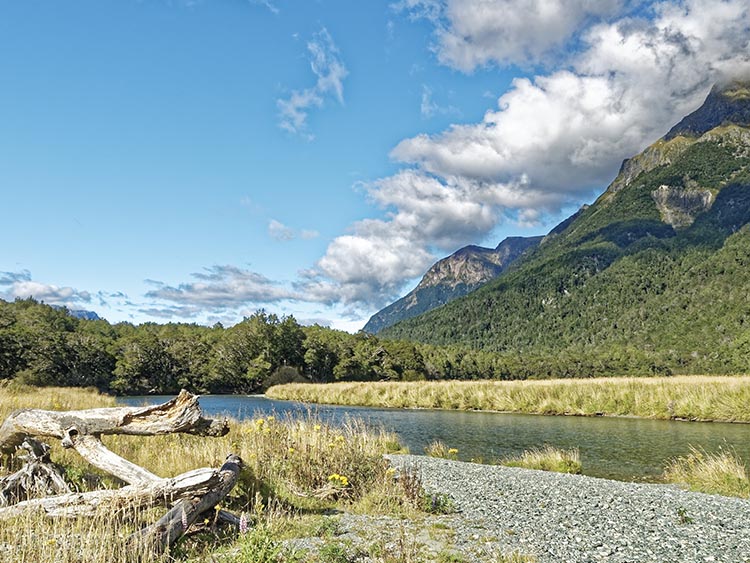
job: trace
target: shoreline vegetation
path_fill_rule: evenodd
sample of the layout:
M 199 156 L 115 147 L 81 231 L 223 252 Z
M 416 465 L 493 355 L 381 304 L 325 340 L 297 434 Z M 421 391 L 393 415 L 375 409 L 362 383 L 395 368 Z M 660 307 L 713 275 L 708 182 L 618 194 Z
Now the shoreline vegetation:
M 209 438 L 183 434 L 144 437 L 119 435 L 103 437 L 108 448 L 159 476 L 168 477 L 201 467 L 216 467 L 229 451 L 239 455 L 245 463 L 236 486 L 222 504 L 228 509 L 247 518 L 248 530 L 237 535 L 220 527 L 215 518 L 207 518 L 164 555 L 152 555 L 146 546 L 127 541 L 127 536 L 163 515 L 163 511 L 102 505 L 93 518 L 51 519 L 38 511 L 0 521 L 0 563 L 42 561 L 102 563 L 117 561 L 162 562 L 186 561 L 266 563 L 326 561 L 309 552 L 287 549 L 282 542 L 293 537 L 325 537 L 337 523 L 326 514 L 344 512 L 369 515 L 396 515 L 413 518 L 426 514 L 421 483 L 416 475 L 407 488 L 395 476 L 382 455 L 402 451 L 396 435 L 371 429 L 354 420 L 335 426 L 308 415 L 293 417 L 258 416 L 244 421 L 230 421 L 230 431 L 225 437 Z M 114 405 L 114 399 L 90 389 L 37 388 L 16 385 L 0 387 L 0 425 L 13 410 L 29 407 L 54 410 L 76 410 Z M 89 465 L 74 453 L 63 449 L 58 440 L 50 439 L 51 459 L 62 467 L 65 479 L 79 492 L 123 485 Z M 0 457 L 0 478 L 19 469 L 17 458 Z
M 334 563 L 349 561 L 371 561 L 377 563 L 465 563 L 473 559 L 468 551 L 479 547 L 456 540 L 455 532 L 468 526 L 459 512 L 455 513 L 449 491 L 430 490 L 428 481 L 434 477 L 415 468 L 395 470 L 387 460 L 403 450 L 394 434 L 370 429 L 356 419 L 334 426 L 308 414 L 300 416 L 259 416 L 243 421 L 230 421 L 230 434 L 220 438 L 204 438 L 190 435 L 138 436 L 108 436 L 105 443 L 114 451 L 161 476 L 170 476 L 198 467 L 213 466 L 231 450 L 246 462 L 238 484 L 223 506 L 245 517 L 249 527 L 238 534 L 222 529 L 209 517 L 165 555 L 152 555 L 143 546 L 130 544 L 124 538 L 161 515 L 159 510 L 138 511 L 102 506 L 94 518 L 50 519 L 39 512 L 5 520 L 0 527 L 0 563 L 42 561 L 108 563 L 115 561 L 217 563 Z M 750 494 L 750 481 L 741 461 L 732 453 L 711 454 L 696 450 L 689 456 L 674 460 L 665 473 L 665 480 L 693 490 L 747 498 Z M 72 410 L 114 405 L 115 399 L 91 389 L 37 388 L 18 385 L 0 386 L 0 422 L 16 409 L 29 407 L 56 410 Z M 120 486 L 52 439 L 52 459 L 63 467 L 66 479 L 79 491 Z M 576 473 L 577 451 L 532 450 L 517 460 L 504 460 L 504 464 Z M 503 548 L 487 560 L 496 563 L 534 562 L 534 558 Z M 436 442 L 429 455 L 453 459 L 458 451 Z M 0 479 L 16 468 L 11 457 L 0 459 Z M 692 522 L 693 515 L 684 511 L 681 521 Z M 749 383 L 745 377 L 739 389 L 746 393 Z M 432 539 L 424 544 L 425 528 Z M 352 530 L 352 522 L 359 522 L 359 531 Z
M 288 384 L 271 387 L 265 393 L 269 398 L 313 403 L 392 408 L 467 410 L 546 415 L 613 416 L 674 420 L 750 423 L 750 376 L 695 376 L 628 377 L 507 381 L 353 382 L 323 384 Z

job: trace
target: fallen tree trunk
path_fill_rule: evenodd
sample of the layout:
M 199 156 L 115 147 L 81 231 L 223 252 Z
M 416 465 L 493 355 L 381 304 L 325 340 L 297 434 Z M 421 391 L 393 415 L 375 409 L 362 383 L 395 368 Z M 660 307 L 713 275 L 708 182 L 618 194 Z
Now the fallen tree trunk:
M 99 438 L 106 434 L 154 435 L 178 432 L 220 437 L 228 432 L 227 422 L 203 418 L 197 397 L 183 390 L 177 397 L 163 404 L 145 407 L 117 407 L 63 412 L 29 409 L 14 411 L 0 427 L 0 452 L 13 454 L 18 446 L 24 445 L 32 457 L 20 471 L 0 481 L 0 491 L 10 490 L 28 474 L 38 461 L 33 456 L 36 448 L 46 447 L 40 455 L 46 455 L 49 448 L 30 437 L 41 436 L 60 438 L 62 447 L 72 448 L 93 465 L 129 484 L 121 489 L 62 494 L 16 502 L 24 496 L 8 494 L 9 501 L 16 503 L 0 509 L 0 519 L 12 518 L 31 510 L 40 510 L 49 516 L 88 516 L 103 508 L 116 511 L 160 504 L 174 505 L 163 518 L 140 533 L 139 537 L 147 539 L 155 550 L 160 551 L 180 537 L 201 514 L 217 505 L 235 485 L 242 462 L 238 456 L 230 455 L 220 469 L 207 468 L 194 470 L 169 479 L 164 479 L 110 451 Z M 222 509 L 217 515 L 221 521 L 237 526 L 240 518 Z M 56 482 L 55 477 L 67 488 L 59 474 L 54 471 L 49 480 Z M 177 530 L 177 520 L 183 529 Z
M 92 516 L 99 508 L 117 509 L 125 507 L 130 508 L 137 508 L 162 504 L 166 505 L 188 496 L 194 497 L 204 495 L 217 488 L 223 482 L 219 469 L 201 468 L 184 473 L 172 478 L 157 480 L 149 483 L 125 486 L 119 489 L 109 489 L 80 493 L 71 493 L 28 500 L 9 506 L 0 508 L 0 520 L 19 516 L 30 510 L 41 510 L 48 516 L 55 517 Z
M 146 540 L 156 552 L 160 552 L 173 543 L 187 531 L 200 515 L 213 508 L 228 494 L 235 485 L 243 462 L 238 456 L 230 454 L 218 472 L 217 476 L 218 480 L 217 485 L 205 494 L 181 498 L 160 520 L 133 536 L 133 539 L 140 537 Z
M 87 435 L 127 434 L 132 435 L 153 435 L 183 432 L 207 436 L 223 436 L 229 431 L 226 421 L 220 421 L 203 418 L 197 396 L 183 390 L 177 397 L 163 404 L 144 407 L 118 407 L 91 409 L 78 411 L 50 411 L 35 409 L 24 409 L 13 412 L 0 427 L 0 451 L 7 454 L 12 454 L 27 436 L 41 436 L 58 438 L 63 441 L 63 446 L 73 447 L 68 442 L 72 436 Z
M 67 493 L 72 492 L 60 473 L 60 468 L 49 459 L 49 446 L 30 438 L 26 438 L 21 446 L 27 453 L 20 458 L 26 463 L 19 471 L 0 479 L 0 507 L 16 503 L 35 496 Z

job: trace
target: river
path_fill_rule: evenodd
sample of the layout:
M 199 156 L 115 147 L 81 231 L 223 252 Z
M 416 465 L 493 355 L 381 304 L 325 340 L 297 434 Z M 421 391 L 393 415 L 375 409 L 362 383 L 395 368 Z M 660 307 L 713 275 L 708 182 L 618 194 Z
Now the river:
M 226 415 L 239 419 L 257 416 L 296 414 L 312 411 L 322 419 L 338 424 L 350 417 L 362 419 L 369 425 L 395 432 L 412 453 L 421 454 L 427 445 L 436 440 L 442 440 L 448 447 L 458 449 L 459 460 L 480 459 L 491 461 L 547 444 L 560 448 L 579 448 L 585 475 L 628 481 L 657 481 L 668 459 L 689 453 L 692 446 L 712 452 L 724 448 L 734 449 L 746 462 L 750 460 L 750 424 L 680 422 L 629 418 L 548 416 L 436 410 L 412 410 L 316 405 L 274 400 L 261 396 L 221 395 L 207 395 L 200 398 L 201 407 L 209 416 Z M 144 397 L 122 397 L 117 400 L 124 404 L 135 405 L 160 403 L 172 397 L 148 396 Z

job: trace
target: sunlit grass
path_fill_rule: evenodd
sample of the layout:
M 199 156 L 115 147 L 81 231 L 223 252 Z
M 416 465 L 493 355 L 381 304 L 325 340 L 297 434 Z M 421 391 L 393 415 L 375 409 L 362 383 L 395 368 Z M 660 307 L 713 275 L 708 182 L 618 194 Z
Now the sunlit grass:
M 565 450 L 556 448 L 550 445 L 543 446 L 545 447 L 528 450 L 517 456 L 505 458 L 501 460 L 501 464 L 506 466 L 558 472 L 563 473 L 580 474 L 582 470 L 582 466 L 578 449 Z
M 529 414 L 633 416 L 662 419 L 734 421 L 750 422 L 750 376 L 676 376 L 668 377 L 567 379 L 514 381 L 443 381 L 421 382 L 351 382 L 328 384 L 289 384 L 270 388 L 266 394 L 271 398 L 319 403 L 404 408 L 427 408 L 529 413 Z
M 437 440 L 429 444 L 425 449 L 425 454 L 428 456 L 449 459 L 457 459 L 458 449 L 449 447 L 441 441 Z
M 665 470 L 664 477 L 667 482 L 682 484 L 693 491 L 745 498 L 750 498 L 750 479 L 744 464 L 734 451 L 727 450 L 711 453 L 693 448 L 690 454 L 679 457 L 671 461 Z
M 222 506 L 235 512 L 250 514 L 261 527 L 254 540 L 265 541 L 262 530 L 279 530 L 292 527 L 306 514 L 322 513 L 331 509 L 367 513 L 412 514 L 415 509 L 383 457 L 384 453 L 399 451 L 401 447 L 394 434 L 366 427 L 361 421 L 349 420 L 340 425 L 326 423 L 312 415 L 274 417 L 259 415 L 247 421 L 230 421 L 230 432 L 222 438 L 207 438 L 184 434 L 145 437 L 133 436 L 106 436 L 102 438 L 113 451 L 163 477 L 169 477 L 200 467 L 219 467 L 230 452 L 238 454 L 245 462 L 238 483 Z M 124 540 L 129 534 L 163 514 L 164 509 L 154 509 L 144 514 L 124 514 L 105 506 L 96 517 L 67 520 L 49 520 L 37 512 L 0 522 L 0 563 L 53 561 L 58 562 L 168 561 L 168 557 L 152 557 Z M 80 409 L 114 405 L 114 399 L 90 391 L 59 389 L 26 389 L 8 386 L 0 388 L 0 417 L 4 418 L 15 408 Z M 89 476 L 98 473 L 74 452 L 60 448 L 58 440 L 49 440 L 53 446 L 52 459 L 65 467 L 68 474 L 83 491 L 97 481 Z M 210 561 L 218 545 L 211 531 L 207 536 L 181 540 L 172 555 L 181 560 Z M 235 547 L 252 551 L 260 546 L 247 546 L 248 538 L 240 538 Z M 234 539 L 229 539 L 227 560 L 232 560 Z M 104 479 L 107 486 L 116 486 L 115 481 Z M 0 467 L 0 476 L 8 469 Z

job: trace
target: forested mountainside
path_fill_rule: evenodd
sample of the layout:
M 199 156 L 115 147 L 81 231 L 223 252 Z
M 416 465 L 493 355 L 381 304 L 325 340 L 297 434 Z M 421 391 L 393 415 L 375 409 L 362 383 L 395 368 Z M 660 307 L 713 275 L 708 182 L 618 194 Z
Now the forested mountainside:
M 415 289 L 400 299 L 373 315 L 363 329 L 366 332 L 375 334 L 399 321 L 419 315 L 467 294 L 500 275 L 516 260 L 538 245 L 543 237 L 507 237 L 494 249 L 471 245 L 462 248 L 451 255 L 437 262 L 429 269 Z
M 750 110 L 750 84 L 735 82 L 714 88 L 701 108 L 681 121 L 666 136 L 624 163 L 618 176 L 596 202 L 553 231 L 524 262 L 465 297 L 382 331 L 381 336 L 443 345 L 459 344 L 494 352 L 553 356 L 562 351 L 584 361 L 596 357 L 606 361 L 645 351 L 652 358 L 655 368 L 669 370 L 750 371 Z

